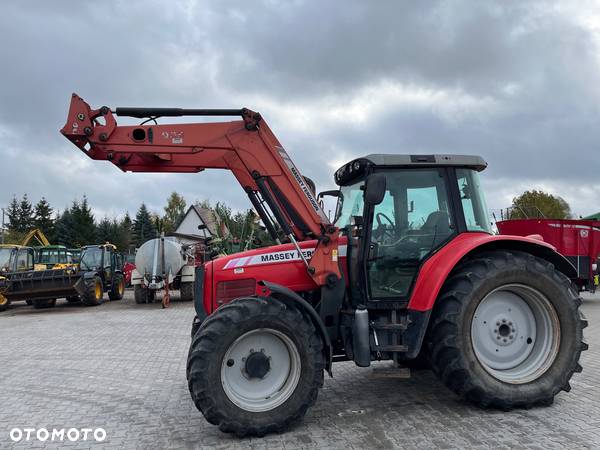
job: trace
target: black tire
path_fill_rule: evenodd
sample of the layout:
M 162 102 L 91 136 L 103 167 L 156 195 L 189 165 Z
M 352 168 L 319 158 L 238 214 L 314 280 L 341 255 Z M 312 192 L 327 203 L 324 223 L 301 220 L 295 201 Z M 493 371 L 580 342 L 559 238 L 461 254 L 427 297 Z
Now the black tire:
M 33 300 L 27 299 L 26 302 L 26 304 L 31 306 L 32 304 L 33 306 Z
M 9 308 L 10 304 L 11 303 L 9 299 L 4 296 L 5 295 L 0 294 L 0 312 L 7 310 Z
M 46 309 L 54 307 L 56 304 L 56 299 L 34 299 L 33 302 L 33 307 L 36 309 Z
M 84 292 L 81 298 L 82 301 L 85 306 L 100 306 L 103 302 L 104 289 L 102 279 L 98 275 L 84 280 Z
M 460 396 L 477 405 L 507 410 L 518 407 L 527 408 L 538 405 L 550 405 L 561 390 L 570 391 L 569 381 L 574 372 L 582 372 L 579 362 L 580 352 L 587 349 L 582 330 L 588 325 L 579 311 L 581 300 L 568 278 L 547 261 L 526 253 L 515 251 L 497 251 L 484 253 L 456 268 L 447 280 L 435 306 L 428 334 L 432 368 L 446 386 Z M 554 359 L 548 358 L 547 367 L 534 372 L 530 381 L 523 380 L 518 384 L 506 382 L 486 369 L 475 354 L 471 327 L 477 307 L 487 294 L 504 286 L 525 286 L 538 292 L 547 299 L 547 308 L 554 310 L 560 327 L 560 339 L 556 338 L 556 349 Z
M 70 303 L 77 303 L 81 302 L 81 298 L 80 297 L 76 295 L 77 296 L 70 296 L 66 297 L 67 302 Z
M 194 316 L 191 329 L 191 338 L 193 339 L 196 333 L 197 333 L 201 326 L 203 322 L 199 320 L 197 320 L 197 316 Z
M 139 284 L 135 284 L 134 287 L 134 298 L 136 303 L 139 304 L 153 303 L 155 299 L 155 291 L 146 288 Z
M 193 282 L 183 282 L 181 283 L 180 284 L 180 300 L 183 301 L 193 301 L 194 297 L 194 291 L 195 283 Z
M 240 298 L 220 308 L 204 321 L 192 340 L 188 357 L 187 369 L 189 390 L 196 406 L 204 415 L 207 421 L 218 426 L 221 431 L 242 436 L 250 435 L 259 436 L 274 432 L 281 432 L 302 419 L 308 408 L 316 402 L 319 388 L 323 386 L 323 372 L 325 364 L 322 340 L 318 335 L 311 321 L 298 310 L 272 298 Z M 239 407 L 230 400 L 223 387 L 221 372 L 223 359 L 229 348 L 239 338 L 245 334 L 263 328 L 274 330 L 282 334 L 292 342 L 299 356 L 300 365 L 298 382 L 290 396 L 280 405 L 262 412 L 250 412 Z
M 111 288 L 108 294 L 110 300 L 115 301 L 123 299 L 125 288 L 125 283 L 123 275 L 119 273 L 116 273 L 113 278 Z

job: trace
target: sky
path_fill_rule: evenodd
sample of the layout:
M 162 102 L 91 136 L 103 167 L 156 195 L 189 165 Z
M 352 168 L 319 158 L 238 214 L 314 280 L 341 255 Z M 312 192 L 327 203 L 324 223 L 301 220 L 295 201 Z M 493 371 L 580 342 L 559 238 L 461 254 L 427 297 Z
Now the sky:
M 600 212 L 600 4 L 590 0 L 566 2 L 511 0 L 494 2 L 454 1 L 228 1 L 42 1 L 0 2 L 0 164 L 0 207 L 27 193 L 34 202 L 44 195 L 57 210 L 86 194 L 97 218 L 135 212 L 143 201 L 153 212 L 161 212 L 169 193 L 177 190 L 189 203 L 197 200 L 224 201 L 236 209 L 249 208 L 249 201 L 231 174 L 217 170 L 194 174 L 161 174 L 123 173 L 110 163 L 91 160 L 59 133 L 66 119 L 71 92 L 76 92 L 92 106 L 149 106 L 201 108 L 250 108 L 261 113 L 302 172 L 316 181 L 318 191 L 334 188 L 333 171 L 346 161 L 372 153 L 449 153 L 481 155 L 489 165 L 482 178 L 491 210 L 510 206 L 512 198 L 529 189 L 540 189 L 565 198 L 576 216 Z

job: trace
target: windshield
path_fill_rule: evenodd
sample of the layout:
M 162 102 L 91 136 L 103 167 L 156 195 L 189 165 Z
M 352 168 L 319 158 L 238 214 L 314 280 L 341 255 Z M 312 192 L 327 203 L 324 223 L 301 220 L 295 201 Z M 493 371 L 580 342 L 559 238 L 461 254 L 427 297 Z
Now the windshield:
M 338 228 L 343 228 L 350 224 L 350 219 L 354 216 L 362 216 L 364 203 L 362 186 L 364 185 L 364 181 L 361 181 L 355 184 L 341 187 L 336 211 L 337 217 L 335 224 Z
M 3 271 L 10 271 L 10 262 L 12 251 L 12 249 L 8 248 L 3 248 L 1 249 L 0 250 L 0 270 Z
M 40 249 L 39 254 L 39 263 L 46 264 L 52 264 L 65 263 L 70 262 L 65 250 L 53 249 Z
M 83 250 L 81 257 L 80 265 L 83 269 L 92 270 L 101 267 L 102 263 L 102 249 L 98 247 L 92 247 Z

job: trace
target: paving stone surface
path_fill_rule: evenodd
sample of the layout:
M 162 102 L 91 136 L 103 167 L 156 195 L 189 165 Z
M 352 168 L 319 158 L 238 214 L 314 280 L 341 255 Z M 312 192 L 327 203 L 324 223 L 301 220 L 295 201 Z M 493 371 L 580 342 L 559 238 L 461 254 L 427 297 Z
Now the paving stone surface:
M 15 305 L 0 315 L 0 448 L 136 448 L 141 449 L 190 448 L 334 448 L 355 449 L 378 448 L 490 448 L 499 449 L 600 448 L 600 295 L 586 297 L 582 308 L 591 323 L 584 333 L 591 348 L 582 357 L 584 372 L 573 377 L 571 393 L 559 393 L 553 406 L 507 412 L 481 410 L 459 400 L 428 371 L 413 372 L 410 380 L 371 378 L 371 369 L 362 369 L 349 362 L 334 365 L 334 379 L 327 378 L 316 405 L 310 410 L 302 423 L 286 433 L 257 438 L 240 439 L 224 434 L 206 422 L 190 400 L 185 377 L 185 367 L 193 309 L 191 304 L 175 303 L 169 310 L 161 310 L 160 305 L 136 305 L 129 292 L 124 300 L 92 308 L 68 304 L 62 299 L 52 310 L 36 310 L 24 305 Z M 102 428 L 108 433 L 104 442 L 98 443 L 91 438 L 86 441 L 41 442 L 37 439 L 12 443 L 9 434 L 14 427 L 39 429 Z

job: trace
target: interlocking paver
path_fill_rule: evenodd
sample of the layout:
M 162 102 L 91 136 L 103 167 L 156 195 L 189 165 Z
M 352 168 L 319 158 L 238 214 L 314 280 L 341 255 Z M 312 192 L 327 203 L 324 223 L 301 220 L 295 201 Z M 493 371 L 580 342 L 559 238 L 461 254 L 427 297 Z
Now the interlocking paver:
M 561 393 L 551 407 L 506 412 L 482 410 L 460 400 L 441 385 L 430 371 L 418 371 L 408 380 L 372 379 L 369 369 L 360 369 L 350 362 L 334 365 L 334 379 L 327 378 L 316 405 L 310 410 L 302 423 L 286 433 L 258 438 L 239 439 L 222 433 L 206 422 L 190 400 L 185 378 L 185 365 L 189 342 L 189 331 L 193 312 L 191 304 L 174 302 L 169 310 L 162 310 L 159 305 L 135 305 L 129 292 L 124 300 L 92 308 L 66 304 L 62 299 L 53 310 L 40 311 L 17 305 L 0 315 L 0 448 L 87 448 L 218 448 L 251 449 L 292 448 L 424 448 L 508 448 L 548 449 L 553 448 L 600 448 L 600 296 L 586 296 L 583 309 L 591 325 L 584 331 L 590 348 L 581 359 L 585 370 L 573 378 L 571 394 Z M 100 444 L 92 442 L 21 442 L 14 445 L 8 435 L 12 427 L 40 428 L 103 427 L 108 438 Z

